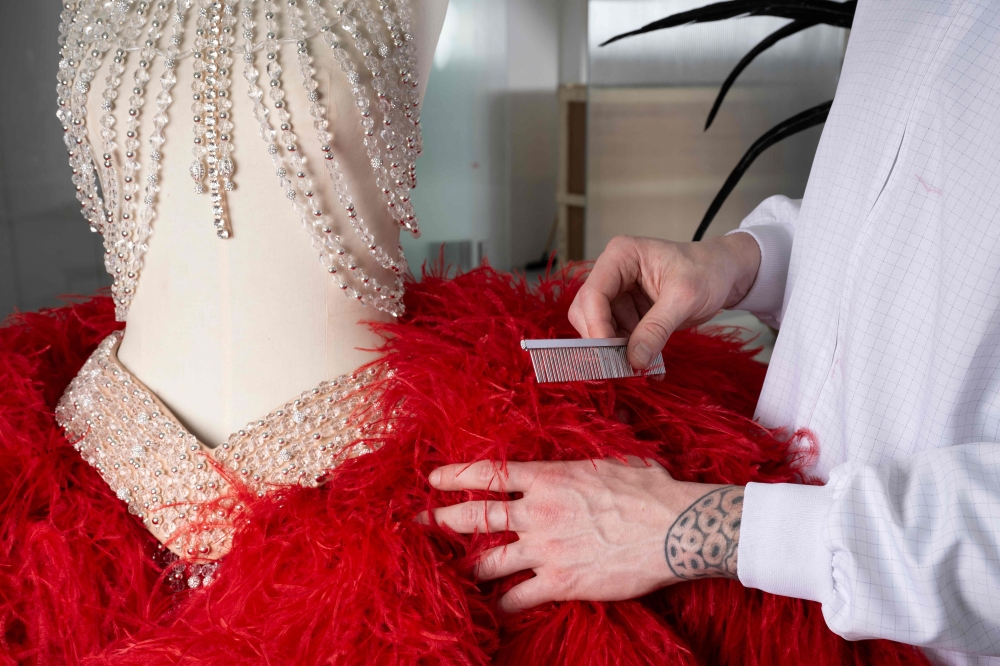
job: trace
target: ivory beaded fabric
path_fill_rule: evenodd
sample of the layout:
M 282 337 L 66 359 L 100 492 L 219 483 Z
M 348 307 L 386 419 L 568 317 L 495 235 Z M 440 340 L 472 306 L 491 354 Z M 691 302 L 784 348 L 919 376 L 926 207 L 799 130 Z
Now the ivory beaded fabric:
M 746 584 L 776 593 L 821 601 L 829 627 L 846 638 L 879 637 L 925 646 L 933 659 L 948 664 L 1000 664 L 1000 360 L 1000 4 L 984 0 L 860 0 L 840 82 L 801 204 L 778 196 L 763 203 L 742 225 L 761 245 L 763 263 L 757 284 L 739 308 L 754 311 L 781 327 L 756 415 L 766 427 L 809 428 L 819 441 L 813 472 L 829 483 L 823 489 L 749 484 L 738 560 L 740 577 Z
M 377 237 L 364 219 L 383 216 L 414 236 L 420 235 L 409 192 L 416 186 L 415 161 L 422 150 L 419 83 L 409 0 L 67 0 L 62 13 L 57 99 L 78 198 L 92 231 L 102 233 L 118 319 L 125 322 L 158 224 L 177 224 L 177 220 L 158 220 L 164 153 L 180 158 L 189 149 L 195 158 L 188 170 L 196 193 L 209 195 L 205 212 L 220 240 L 239 234 L 239 220 L 231 220 L 229 198 L 238 195 L 240 150 L 265 150 L 277 180 L 276 196 L 287 198 L 319 256 L 321 266 L 347 296 L 395 316 L 402 314 L 403 278 L 408 269 L 401 246 Z M 380 191 L 385 209 L 360 211 L 354 202 L 358 185 L 349 186 L 333 132 L 357 131 L 371 167 L 370 180 L 360 184 Z M 350 88 L 361 124 L 331 123 L 330 101 L 322 96 L 313 55 L 319 50 L 331 52 L 339 68 L 337 83 Z M 178 151 L 165 132 L 180 121 L 191 127 L 193 147 Z M 250 126 L 237 127 L 232 113 L 236 103 L 254 109 Z M 289 86 L 303 87 L 306 107 L 290 109 Z M 194 80 L 189 90 L 178 88 L 178 68 L 191 68 Z M 310 163 L 302 150 L 306 141 L 315 141 L 322 158 Z M 100 96 L 101 115 L 88 117 L 88 99 Z M 324 198 L 319 184 L 329 178 L 332 194 Z M 238 75 L 247 82 L 237 90 L 232 83 Z M 294 45 L 294 56 L 282 51 L 282 45 Z M 143 116 L 152 116 L 152 127 L 142 125 Z
M 215 449 L 204 445 L 178 422 L 164 405 L 119 363 L 115 355 L 123 334 L 116 331 L 99 346 L 70 385 L 56 409 L 56 418 L 82 457 L 99 471 L 114 492 L 158 539 L 187 560 L 215 560 L 229 552 L 233 526 L 243 508 L 239 497 L 249 492 L 261 497 L 271 488 L 290 485 L 316 487 L 327 473 L 345 460 L 373 451 L 363 438 L 371 384 L 378 376 L 373 369 L 325 382 L 238 431 Z

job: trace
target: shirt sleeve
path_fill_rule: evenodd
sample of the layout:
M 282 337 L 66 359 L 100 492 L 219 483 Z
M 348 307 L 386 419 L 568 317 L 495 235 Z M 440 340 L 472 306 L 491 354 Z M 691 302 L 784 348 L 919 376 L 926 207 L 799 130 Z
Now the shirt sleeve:
M 755 282 L 743 300 L 729 309 L 750 311 L 770 326 L 778 328 L 781 320 L 795 226 L 799 215 L 801 200 L 793 200 L 781 195 L 770 197 L 760 204 L 741 224 L 740 228 L 729 233 L 747 233 L 757 241 L 761 252 L 761 262 Z
M 940 448 L 881 467 L 851 462 L 835 468 L 826 487 L 783 484 L 749 484 L 746 490 L 738 556 L 738 576 L 745 585 L 776 594 L 819 601 L 829 628 L 846 639 L 885 638 L 909 644 L 981 655 L 1000 655 L 1000 443 L 979 443 Z

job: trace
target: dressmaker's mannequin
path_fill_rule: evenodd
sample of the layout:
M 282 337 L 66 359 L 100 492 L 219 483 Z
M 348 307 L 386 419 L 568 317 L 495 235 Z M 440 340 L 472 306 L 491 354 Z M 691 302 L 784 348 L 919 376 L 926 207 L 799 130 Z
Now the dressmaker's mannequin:
M 284 197 L 253 115 L 240 54 L 235 59 L 231 90 L 236 191 L 228 196 L 234 238 L 223 240 L 216 238 L 208 196 L 196 194 L 188 172 L 193 144 L 189 114 L 192 68 L 178 66 L 172 120 L 165 131 L 158 209 L 141 278 L 128 315 L 126 333 L 118 354 L 121 362 L 159 396 L 189 430 L 211 447 L 223 442 L 229 434 L 323 380 L 352 371 L 373 357 L 365 351 L 379 342 L 361 322 L 391 317 L 346 297 L 320 264 L 306 232 Z M 330 49 L 318 45 L 312 51 L 321 101 L 328 106 L 334 143 L 358 210 L 386 250 L 398 245 L 399 226 L 390 219 L 363 146 L 359 112 L 346 79 Z M 302 150 L 315 170 L 316 193 L 335 219 L 349 248 L 368 261 L 364 267 L 376 277 L 390 280 L 353 237 L 322 165 L 322 154 L 313 136 L 309 107 L 295 60 L 296 45 L 283 43 L 280 61 L 289 84 L 285 86 L 295 130 L 302 140 Z M 447 0 L 412 0 L 421 97 L 447 7 Z M 158 58 L 150 71 L 149 100 L 143 112 L 141 137 L 149 137 L 163 62 Z M 100 118 L 100 95 L 90 96 L 88 115 Z M 100 146 L 96 121 L 89 128 L 92 145 Z M 148 164 L 149 144 L 140 149 L 140 165 Z M 124 132 L 124 111 L 116 110 L 119 134 Z M 132 81 L 126 80 L 121 94 L 126 98 Z M 96 80 L 106 77 L 107 62 Z M 258 61 L 265 85 L 264 62 Z M 363 77 L 369 75 L 362 64 L 358 69 Z

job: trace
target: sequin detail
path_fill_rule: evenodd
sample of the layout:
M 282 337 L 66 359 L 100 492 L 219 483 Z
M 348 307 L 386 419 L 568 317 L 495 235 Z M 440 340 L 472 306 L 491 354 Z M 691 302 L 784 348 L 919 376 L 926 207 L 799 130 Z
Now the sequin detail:
M 81 456 L 98 470 L 112 490 L 156 537 L 185 560 L 216 560 L 229 551 L 235 523 L 243 507 L 238 498 L 248 492 L 262 497 L 271 489 L 291 485 L 318 486 L 325 474 L 346 460 L 372 451 L 370 435 L 372 385 L 378 377 L 378 370 L 372 369 L 325 382 L 237 432 L 219 447 L 211 450 L 186 430 L 160 402 L 116 360 L 116 352 L 123 335 L 117 331 L 102 342 L 69 386 L 56 409 L 56 418 Z

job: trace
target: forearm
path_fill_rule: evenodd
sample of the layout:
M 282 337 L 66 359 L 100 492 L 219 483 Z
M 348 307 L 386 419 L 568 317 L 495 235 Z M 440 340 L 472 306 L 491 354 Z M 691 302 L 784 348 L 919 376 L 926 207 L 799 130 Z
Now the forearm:
M 676 579 L 685 580 L 714 577 L 737 578 L 738 550 L 743 509 L 744 487 L 730 485 L 713 488 L 693 502 L 679 515 L 668 531 L 665 541 L 665 557 L 671 572 Z

